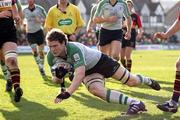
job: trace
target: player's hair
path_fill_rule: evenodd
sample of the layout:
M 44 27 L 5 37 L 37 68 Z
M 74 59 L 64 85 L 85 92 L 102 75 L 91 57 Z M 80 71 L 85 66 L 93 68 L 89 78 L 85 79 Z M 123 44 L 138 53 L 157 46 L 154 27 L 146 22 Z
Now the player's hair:
M 52 41 L 58 41 L 62 44 L 64 41 L 66 45 L 66 42 L 67 44 L 68 38 L 67 37 L 62 30 L 54 28 L 48 32 L 46 36 L 46 40 L 51 42 Z
M 131 0 L 126 0 L 126 3 L 130 2 L 134 7 L 134 2 Z

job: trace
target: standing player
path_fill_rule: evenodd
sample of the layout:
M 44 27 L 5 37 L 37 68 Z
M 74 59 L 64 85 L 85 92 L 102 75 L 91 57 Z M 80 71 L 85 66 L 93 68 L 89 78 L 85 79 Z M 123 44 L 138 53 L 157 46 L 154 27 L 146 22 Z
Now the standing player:
M 84 25 L 84 22 L 80 14 L 78 7 L 72 4 L 67 0 L 58 0 L 58 1 L 57 5 L 55 5 L 49 9 L 46 19 L 45 23 L 45 27 L 48 31 L 52 29 L 53 28 L 57 28 L 62 30 L 68 37 L 69 41 L 77 41 L 77 36 L 79 33 L 81 29 Z
M 84 25 L 85 24 L 81 16 L 80 11 L 77 6 L 74 5 L 69 2 L 69 0 L 58 0 L 58 3 L 50 8 L 47 15 L 44 27 L 45 27 L 47 31 L 51 30 L 52 28 L 56 28 L 60 29 L 68 36 L 68 40 L 71 41 L 77 41 L 77 36 Z M 63 87 L 65 87 L 64 82 L 60 85 Z
M 176 74 L 175 78 L 174 87 L 173 94 L 170 100 L 165 102 L 166 103 L 160 104 L 158 104 L 157 107 L 161 110 L 167 112 L 171 112 L 176 113 L 178 110 L 178 104 L 180 93 L 180 58 L 178 58 L 178 60 L 176 62 Z M 180 13 L 179 11 L 179 16 L 172 26 L 166 31 L 168 32 L 163 33 L 165 32 L 159 32 L 155 33 L 154 38 L 166 39 L 167 38 L 171 36 L 175 33 L 180 30 Z
M 14 96 L 14 100 L 15 102 L 19 102 L 23 93 L 22 89 L 20 87 L 20 72 L 17 61 L 17 46 L 16 41 L 17 43 L 16 30 L 14 20 L 16 21 L 16 24 L 19 24 L 21 20 L 18 14 L 15 3 L 15 0 L 1 0 L 0 3 L 0 41 L 1 39 L 0 46 L 0 55 L 1 59 L 4 59 L 7 66 L 9 70 L 11 79 L 14 89 L 15 93 Z
M 104 53 L 117 60 L 119 60 L 120 51 L 121 49 L 122 31 L 122 20 L 124 14 L 127 20 L 127 31 L 125 35 L 126 40 L 127 39 L 130 39 L 131 27 L 131 19 L 130 14 L 128 10 L 127 5 L 123 0 L 103 0 L 99 2 L 93 21 L 97 24 L 101 24 L 100 35 L 99 42 L 100 50 Z
M 74 77 L 71 84 L 67 89 L 67 91 L 60 93 L 56 98 L 54 103 L 58 103 L 65 99 L 69 98 L 78 88 L 82 82 L 83 82 L 89 91 L 89 92 L 98 97 L 108 102 L 112 103 L 125 104 L 130 104 L 127 114 L 137 114 L 138 112 L 145 111 L 145 107 L 144 103 L 140 101 L 133 98 L 131 98 L 118 91 L 109 89 L 106 89 L 104 85 L 104 79 L 107 78 L 111 77 L 129 86 L 136 86 L 142 83 L 143 83 L 149 86 L 153 89 L 157 90 L 161 90 L 159 84 L 155 81 L 147 77 L 145 77 L 141 75 L 134 75 L 130 73 L 116 61 L 106 55 L 101 53 L 100 51 L 92 49 L 80 43 L 76 42 L 66 42 L 68 41 L 67 37 L 61 30 L 57 29 L 53 29 L 49 32 L 48 32 L 46 37 L 47 43 L 50 49 L 50 53 L 48 55 L 52 54 L 48 61 L 54 61 L 54 59 L 59 57 L 64 60 L 68 63 L 74 66 Z
M 131 38 L 132 39 L 128 40 L 124 38 L 122 40 L 121 58 L 121 62 L 125 68 L 126 67 L 129 71 L 131 71 L 132 61 L 131 57 L 132 51 L 135 47 L 136 42 L 136 38 L 139 39 L 142 37 L 142 33 L 143 33 L 141 21 L 139 16 L 133 9 L 133 5 L 134 5 L 132 1 L 133 0 L 126 0 L 128 7 L 129 10 L 131 14 L 132 23 L 131 34 Z M 136 29 L 138 27 L 138 33 L 137 35 Z M 122 28 L 126 30 L 127 30 L 126 26 L 125 28 Z
M 7 81 L 6 86 L 6 91 L 11 91 L 12 89 L 12 83 L 10 75 L 10 73 L 6 64 L 5 65 L 5 60 L 2 58 L 0 61 L 1 68 L 4 76 L 4 79 Z M 22 20 L 22 8 L 20 0 L 16 0 L 16 3 L 19 15 L 21 18 Z M 21 24 L 18 24 L 15 26 L 19 28 Z
M 45 20 L 46 14 L 46 13 L 43 7 L 40 6 L 35 4 L 35 0 L 28 0 L 28 5 L 23 11 L 23 15 L 25 19 L 27 22 L 26 29 L 27 35 L 27 39 L 29 43 L 32 50 L 32 53 L 39 68 L 39 70 L 42 76 L 45 76 L 44 65 L 44 46 L 45 40 L 44 41 L 43 25 Z

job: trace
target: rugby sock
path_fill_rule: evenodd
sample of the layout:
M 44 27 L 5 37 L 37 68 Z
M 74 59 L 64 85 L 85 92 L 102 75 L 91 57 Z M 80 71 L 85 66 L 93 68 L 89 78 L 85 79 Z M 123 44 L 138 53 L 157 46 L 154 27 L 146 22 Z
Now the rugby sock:
M 173 93 L 172 100 L 178 103 L 180 94 L 180 71 L 176 71 L 176 73 L 174 85 Z
M 20 71 L 17 67 L 17 69 L 12 69 L 8 70 L 10 71 L 10 74 L 13 86 L 14 86 L 14 90 L 15 89 L 20 86 Z
M 44 65 L 44 53 L 42 48 L 38 50 L 40 51 L 39 52 L 40 64 Z
M 44 58 L 40 58 L 40 61 L 39 61 L 42 66 L 44 65 Z
M 126 95 L 118 91 L 108 89 L 106 92 L 106 101 L 110 103 L 115 103 L 122 104 L 126 105 L 127 103 L 129 105 L 131 102 L 136 101 L 138 101 L 134 99 L 129 97 Z
M 129 72 L 131 72 L 132 62 L 132 60 L 127 60 L 127 66 L 126 67 Z
M 126 68 L 126 60 L 122 58 L 121 57 L 121 62 L 124 67 Z
M 34 58 L 37 64 L 39 65 L 41 62 L 40 61 L 40 57 L 39 56 L 35 56 L 34 54 Z
M 43 68 L 44 65 L 44 55 L 39 57 L 40 58 L 39 61 L 39 65 L 40 63 Z
M 137 76 L 140 83 L 148 85 L 151 85 L 152 83 L 151 79 L 142 75 L 138 74 L 139 75 L 135 75 Z

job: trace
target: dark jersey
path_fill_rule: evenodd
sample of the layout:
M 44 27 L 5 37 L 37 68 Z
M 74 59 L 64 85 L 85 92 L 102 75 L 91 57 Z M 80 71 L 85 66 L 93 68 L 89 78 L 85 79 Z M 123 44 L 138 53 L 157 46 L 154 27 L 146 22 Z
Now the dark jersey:
M 133 13 L 131 14 L 132 22 L 132 28 L 137 28 L 135 27 L 141 28 L 142 26 L 142 25 L 139 15 L 135 13 Z
M 142 28 L 142 25 L 139 15 L 135 13 L 133 13 L 131 14 L 132 24 L 132 29 L 136 29 L 136 27 L 141 28 Z M 127 31 L 127 29 L 124 25 L 123 30 L 126 31 Z M 123 21 L 125 21 L 125 17 L 123 17 Z
M 179 22 L 180 20 L 180 11 L 179 13 Z

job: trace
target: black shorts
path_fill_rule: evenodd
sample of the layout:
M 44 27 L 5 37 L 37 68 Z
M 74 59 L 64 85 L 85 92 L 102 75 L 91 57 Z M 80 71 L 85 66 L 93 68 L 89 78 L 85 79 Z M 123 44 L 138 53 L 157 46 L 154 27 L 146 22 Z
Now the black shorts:
M 38 46 L 43 44 L 45 40 L 44 39 L 45 35 L 44 37 L 44 33 L 42 29 L 34 33 L 27 33 L 27 39 L 30 45 L 33 44 L 37 44 Z
M 136 36 L 137 34 L 135 29 L 131 29 L 131 39 L 129 40 L 124 39 L 124 35 L 122 41 L 122 48 L 129 47 L 135 48 L 136 44 Z
M 98 73 L 102 75 L 106 78 L 108 78 L 115 74 L 115 73 L 120 66 L 120 64 L 115 60 L 104 54 L 103 53 L 99 61 L 94 67 L 87 71 L 86 72 L 86 76 L 94 73 Z
M 121 41 L 122 39 L 122 30 L 121 29 L 115 30 L 109 30 L 102 28 L 100 30 L 99 45 L 102 46 L 109 44 L 113 41 L 116 40 L 117 41 Z
M 8 42 L 12 42 L 17 43 L 17 40 L 16 29 L 14 25 L 14 20 L 10 18 L 9 19 L 1 18 L 0 21 L 0 49 L 1 49 L 4 43 Z

